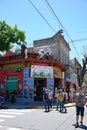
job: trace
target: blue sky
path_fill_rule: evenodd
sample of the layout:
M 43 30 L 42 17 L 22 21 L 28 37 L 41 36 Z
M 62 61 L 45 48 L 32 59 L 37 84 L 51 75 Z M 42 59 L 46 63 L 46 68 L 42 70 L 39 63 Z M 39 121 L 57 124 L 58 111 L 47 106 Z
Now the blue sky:
M 64 33 L 63 34 L 66 40 L 69 44 L 71 49 L 70 56 L 71 59 L 75 57 L 81 62 L 81 60 L 83 57 L 83 53 L 86 52 L 87 48 L 87 40 L 82 40 L 75 42 L 72 43 L 71 40 L 85 39 L 86 38 L 87 39 L 87 0 L 4 0 L 0 0 L 0 21 L 5 20 L 7 24 L 14 27 L 16 23 L 19 29 L 25 31 L 26 36 L 26 40 L 28 44 L 28 47 L 30 47 L 34 45 L 32 44 L 34 40 L 42 39 L 52 37 L 56 32 L 62 28 L 64 31 Z M 52 12 L 48 6 L 46 1 L 48 1 L 50 5 L 54 11 L 58 19 L 60 20 L 61 24 L 60 24 L 56 18 L 52 13 Z M 41 14 L 40 15 L 32 5 L 29 1 L 33 1 L 32 2 Z M 43 16 L 51 26 L 51 28 L 45 21 L 42 17 L 41 17 L 41 15 Z M 16 48 L 17 50 L 17 45 Z

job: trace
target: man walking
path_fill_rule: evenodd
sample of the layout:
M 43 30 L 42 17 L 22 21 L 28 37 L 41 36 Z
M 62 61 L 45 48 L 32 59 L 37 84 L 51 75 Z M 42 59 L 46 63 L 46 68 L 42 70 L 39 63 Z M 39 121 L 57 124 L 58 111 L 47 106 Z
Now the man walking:
M 79 121 L 78 123 L 79 119 L 79 115 L 81 116 L 80 119 L 81 117 L 80 122 L 82 126 L 83 124 L 84 110 L 84 107 L 86 102 L 85 98 L 85 94 L 82 92 L 82 88 L 80 87 L 78 87 L 78 91 L 75 96 L 76 110 L 76 124 L 75 128 L 79 127 Z
M 43 98 L 45 110 L 45 112 L 49 112 L 49 100 L 48 93 L 48 89 L 44 89 L 46 90 L 43 92 Z

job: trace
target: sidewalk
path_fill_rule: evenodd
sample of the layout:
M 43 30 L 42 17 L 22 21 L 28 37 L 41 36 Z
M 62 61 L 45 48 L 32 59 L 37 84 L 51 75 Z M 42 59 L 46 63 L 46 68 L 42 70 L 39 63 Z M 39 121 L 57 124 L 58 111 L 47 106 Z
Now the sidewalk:
M 44 107 L 44 103 L 42 102 L 15 102 L 13 103 L 5 101 L 5 102 L 2 108 L 13 109 L 31 109 L 29 108 L 34 109 L 43 109 Z M 67 107 L 74 107 L 75 105 L 75 103 L 68 103 L 64 105 Z M 53 107 L 55 109 L 56 109 L 56 105 L 54 102 Z

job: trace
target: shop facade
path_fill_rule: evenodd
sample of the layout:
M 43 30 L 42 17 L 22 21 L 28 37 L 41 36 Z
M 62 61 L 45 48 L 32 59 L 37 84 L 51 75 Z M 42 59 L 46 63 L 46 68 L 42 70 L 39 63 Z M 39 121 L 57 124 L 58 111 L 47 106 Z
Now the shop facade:
M 5 99 L 10 101 L 11 96 L 14 91 L 17 99 L 18 97 L 21 101 L 21 98 L 25 98 L 28 102 L 39 101 L 43 101 L 43 91 L 45 88 L 52 89 L 55 91 L 55 87 L 59 88 L 57 87 L 61 86 L 62 88 L 62 71 L 63 73 L 66 69 L 65 67 L 56 61 L 52 61 L 42 60 L 40 61 L 36 59 L 31 59 L 27 58 L 29 59 L 24 59 L 18 60 L 18 61 L 14 59 L 13 61 L 9 60 L 8 61 L 10 62 L 6 62 L 6 59 L 5 62 L 0 63 L 1 66 L 0 71 L 0 95 L 5 96 L 3 97 L 7 98 Z

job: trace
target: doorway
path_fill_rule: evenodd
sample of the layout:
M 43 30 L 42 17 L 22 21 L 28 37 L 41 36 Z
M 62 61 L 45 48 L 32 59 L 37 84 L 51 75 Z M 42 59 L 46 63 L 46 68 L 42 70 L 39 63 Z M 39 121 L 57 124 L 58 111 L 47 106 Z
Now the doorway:
M 34 95 L 34 101 L 43 101 L 43 88 L 46 87 L 46 80 L 44 79 L 35 79 L 34 84 L 34 90 L 35 88 Z
M 6 100 L 9 100 L 10 101 L 12 97 L 13 94 L 15 98 L 16 96 L 16 91 L 18 84 L 18 80 L 6 80 Z

